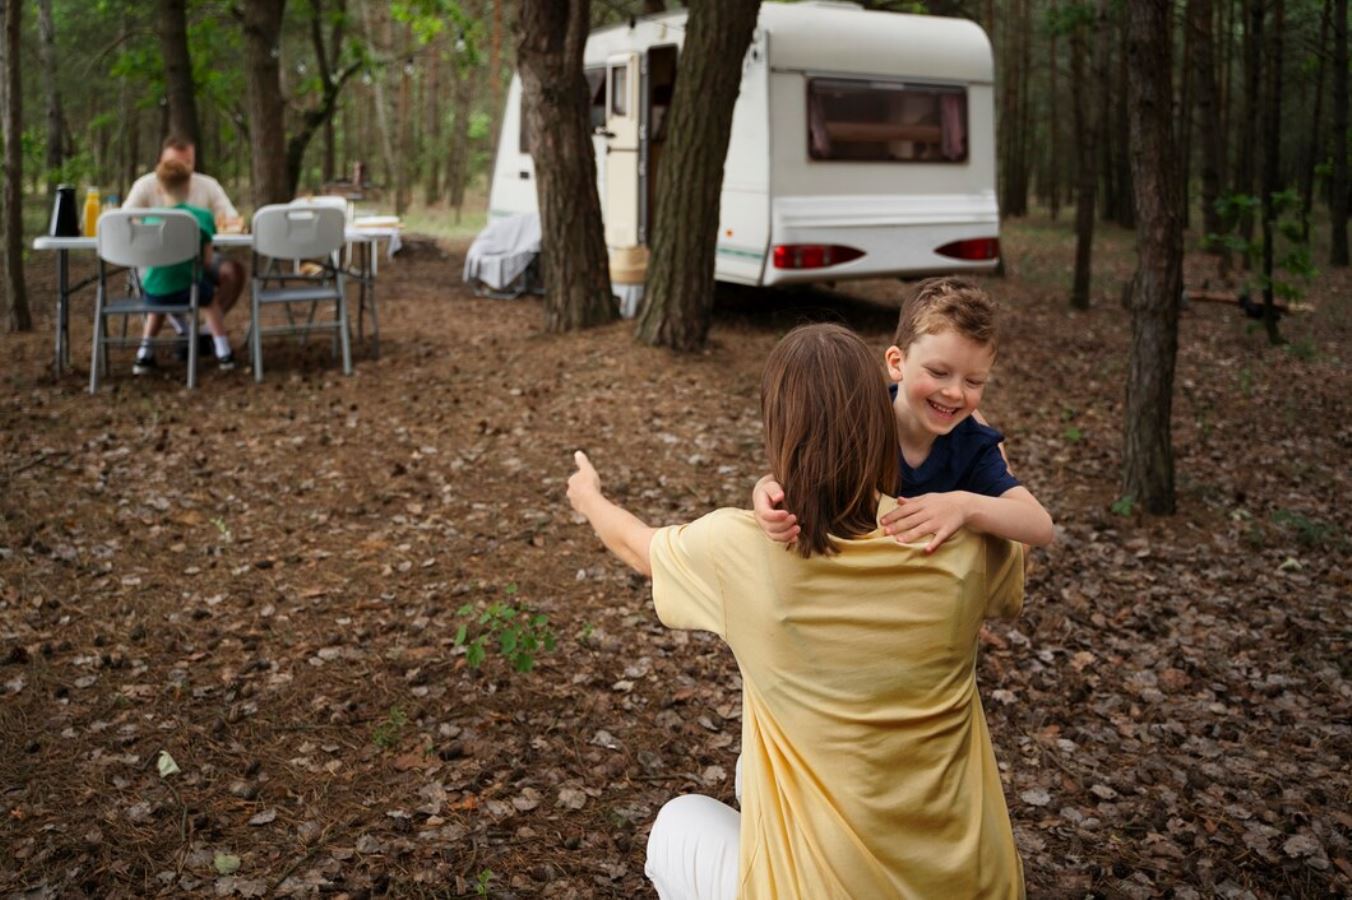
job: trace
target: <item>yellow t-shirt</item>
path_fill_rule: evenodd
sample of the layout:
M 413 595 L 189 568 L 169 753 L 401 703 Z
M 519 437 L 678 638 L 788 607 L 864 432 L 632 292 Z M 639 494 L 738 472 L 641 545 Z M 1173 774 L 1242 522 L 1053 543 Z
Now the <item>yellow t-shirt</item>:
M 670 628 L 708 630 L 727 640 L 743 676 L 743 774 L 739 894 L 743 898 L 1022 898 L 1023 876 L 975 678 L 978 632 L 984 617 L 1018 615 L 1023 599 L 1022 549 L 1018 544 L 961 530 L 928 557 L 921 544 L 901 546 L 878 530 L 860 539 L 839 542 L 840 554 L 806 560 L 765 538 L 749 511 L 722 509 L 684 526 L 659 529 L 651 543 L 654 602 L 660 620 Z M 895 500 L 883 498 L 879 517 L 896 506 Z

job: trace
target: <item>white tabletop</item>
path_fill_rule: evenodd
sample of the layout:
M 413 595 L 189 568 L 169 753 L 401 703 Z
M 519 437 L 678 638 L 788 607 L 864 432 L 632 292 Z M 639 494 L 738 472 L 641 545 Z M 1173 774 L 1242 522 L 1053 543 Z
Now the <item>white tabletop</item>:
M 66 237 L 38 236 L 33 240 L 33 249 L 41 251 L 72 250 L 95 250 L 97 246 L 97 238 L 88 236 Z M 395 244 L 399 241 L 400 229 L 396 227 L 347 227 L 345 231 L 345 240 L 350 243 L 366 243 L 384 240 Z M 220 247 L 252 247 L 252 235 L 245 233 L 218 233 L 212 237 L 212 245 Z M 398 250 L 396 245 L 391 250 Z

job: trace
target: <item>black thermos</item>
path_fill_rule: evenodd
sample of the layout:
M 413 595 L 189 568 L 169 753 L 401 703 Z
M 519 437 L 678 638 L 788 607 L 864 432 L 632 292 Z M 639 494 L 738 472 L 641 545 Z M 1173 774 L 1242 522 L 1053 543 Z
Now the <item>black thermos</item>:
M 50 236 L 57 237 L 78 237 L 81 233 L 76 205 L 75 188 L 70 185 L 59 185 L 56 190 L 49 231 Z

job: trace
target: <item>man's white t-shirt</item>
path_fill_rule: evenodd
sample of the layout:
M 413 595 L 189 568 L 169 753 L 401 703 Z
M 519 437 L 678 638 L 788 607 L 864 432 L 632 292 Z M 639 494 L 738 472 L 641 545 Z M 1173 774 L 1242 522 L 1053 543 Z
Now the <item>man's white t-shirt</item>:
M 180 202 L 209 210 L 218 221 L 224 218 L 237 218 L 239 214 L 217 180 L 208 175 L 193 173 L 190 180 L 186 201 L 171 200 L 162 193 L 157 176 L 152 172 L 138 178 L 131 188 L 123 206 L 127 208 L 140 208 L 173 206 Z

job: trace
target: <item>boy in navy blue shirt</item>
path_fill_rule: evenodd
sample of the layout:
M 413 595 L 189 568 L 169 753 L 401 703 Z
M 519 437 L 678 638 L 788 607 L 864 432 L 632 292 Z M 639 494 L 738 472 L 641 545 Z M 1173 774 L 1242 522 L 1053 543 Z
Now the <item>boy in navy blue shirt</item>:
M 1001 446 L 1003 435 L 983 422 L 977 410 L 996 355 L 996 306 L 989 296 L 971 281 L 956 277 L 939 277 L 921 282 L 902 310 L 893 345 L 884 354 L 901 444 L 899 507 L 881 520 L 885 530 L 903 544 L 929 537 L 925 550 L 930 553 L 961 527 L 1036 546 L 1050 545 L 1055 535 L 1051 518 L 1035 497 L 1010 474 Z M 769 538 L 788 543 L 798 535 L 797 518 L 785 507 L 782 487 L 766 475 L 752 494 L 757 520 Z

